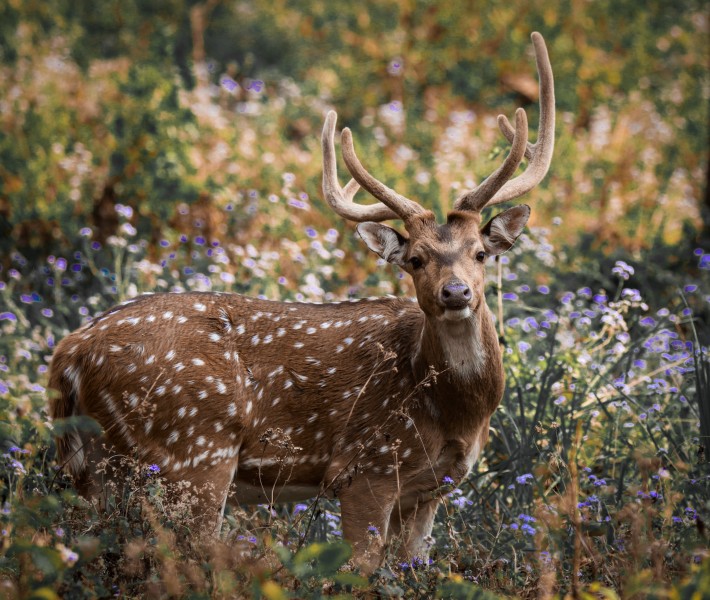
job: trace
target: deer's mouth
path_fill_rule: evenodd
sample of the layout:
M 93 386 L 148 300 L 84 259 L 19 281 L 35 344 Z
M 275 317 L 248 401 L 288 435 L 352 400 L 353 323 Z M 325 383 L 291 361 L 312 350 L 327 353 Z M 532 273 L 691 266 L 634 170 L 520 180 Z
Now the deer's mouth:
M 471 315 L 471 310 L 469 306 L 464 306 L 466 307 L 456 309 L 450 308 L 445 309 L 443 315 L 443 319 L 449 321 L 458 321 L 469 318 Z

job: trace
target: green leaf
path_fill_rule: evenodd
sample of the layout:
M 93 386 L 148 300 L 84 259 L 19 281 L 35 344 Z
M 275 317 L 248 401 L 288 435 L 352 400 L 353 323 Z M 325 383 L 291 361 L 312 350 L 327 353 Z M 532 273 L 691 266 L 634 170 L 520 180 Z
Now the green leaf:
M 497 596 L 469 582 L 463 581 L 448 580 L 437 587 L 436 597 L 458 600 L 495 600 Z
M 301 550 L 294 556 L 290 569 L 295 575 L 300 577 L 314 575 L 326 575 L 333 574 L 350 558 L 352 551 L 350 545 L 345 542 L 335 542 L 327 544 L 321 543 L 314 543 L 307 546 Z
M 37 589 L 33 591 L 31 597 L 30 595 L 30 600 L 59 600 L 59 596 L 51 588 L 47 587 L 43 587 Z
M 361 587 L 365 587 L 368 585 L 368 581 L 366 578 L 354 573 L 344 572 L 342 573 L 338 573 L 333 576 L 333 579 L 335 583 L 345 586 Z
M 52 548 L 36 546 L 30 542 L 18 540 L 7 550 L 7 556 L 10 557 L 29 554 L 32 559 L 33 566 L 41 571 L 45 576 L 54 576 L 63 571 L 64 565 L 60 553 Z
M 69 417 L 53 420 L 53 427 L 54 433 L 57 437 L 61 437 L 70 433 L 78 431 L 94 435 L 102 435 L 103 429 L 99 423 L 90 416 L 82 415 L 75 415 Z

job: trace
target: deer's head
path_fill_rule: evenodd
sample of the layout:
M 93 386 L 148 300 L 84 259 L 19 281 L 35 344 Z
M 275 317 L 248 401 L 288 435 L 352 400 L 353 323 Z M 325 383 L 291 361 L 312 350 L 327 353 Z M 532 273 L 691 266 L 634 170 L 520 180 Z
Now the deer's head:
M 527 205 L 516 206 L 497 215 L 481 226 L 481 212 L 485 207 L 508 201 L 527 193 L 543 179 L 550 165 L 554 141 L 554 95 L 552 71 L 544 42 L 540 34 L 532 33 L 540 84 L 540 123 L 537 143 L 533 144 L 527 141 L 528 127 L 524 109 L 517 110 L 514 128 L 503 114 L 498 117 L 499 128 L 511 144 L 510 152 L 501 166 L 477 187 L 459 197 L 444 224 L 437 224 L 433 213 L 414 201 L 402 196 L 376 179 L 363 167 L 355 153 L 350 129 L 344 128 L 341 139 L 343 158 L 353 179 L 343 188 L 338 184 L 334 143 L 336 113 L 332 111 L 327 115 L 322 136 L 323 158 L 323 189 L 326 200 L 337 213 L 347 219 L 358 222 L 358 232 L 370 249 L 387 261 L 403 268 L 412 276 L 421 308 L 429 318 L 455 321 L 468 318 L 484 300 L 484 264 L 487 257 L 505 252 L 511 247 L 522 231 L 531 212 Z M 381 202 L 370 205 L 355 204 L 352 199 L 361 186 Z M 402 219 L 405 233 L 380 223 L 390 219 Z M 528 159 L 528 167 L 520 176 L 510 180 L 524 157 Z

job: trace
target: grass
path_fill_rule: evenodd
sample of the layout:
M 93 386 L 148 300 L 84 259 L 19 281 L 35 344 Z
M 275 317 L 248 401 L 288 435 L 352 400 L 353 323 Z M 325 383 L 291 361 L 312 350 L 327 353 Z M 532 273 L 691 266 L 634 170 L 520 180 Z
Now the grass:
M 46 371 L 53 346 L 67 330 L 123 298 L 158 287 L 165 290 L 228 289 L 234 281 L 225 275 L 236 262 L 260 275 L 250 281 L 257 290 L 263 280 L 278 279 L 278 258 L 208 243 L 199 233 L 190 238 L 176 232 L 171 242 L 153 249 L 131 226 L 132 210 L 118 205 L 119 234 L 105 245 L 91 243 L 91 231 L 85 231 L 85 248 L 70 257 L 50 257 L 41 277 L 17 256 L 0 287 L 2 342 L 0 400 L 3 411 L 2 495 L 0 581 L 8 597 L 176 596 L 202 598 L 354 595 L 476 597 L 492 594 L 532 597 L 596 594 L 626 598 L 679 593 L 683 585 L 707 590 L 708 543 L 703 523 L 707 522 L 710 475 L 700 439 L 700 423 L 706 409 L 708 349 L 699 343 L 693 313 L 708 300 L 699 284 L 688 284 L 667 307 L 650 310 L 640 291 L 633 288 L 634 267 L 619 260 L 609 275 L 618 283 L 613 293 L 585 288 L 552 291 L 548 285 L 533 283 L 541 255 L 555 256 L 546 231 L 532 229 L 500 264 L 507 389 L 501 406 L 492 419 L 490 441 L 479 464 L 458 489 L 446 483 L 439 491 L 445 500 L 436 521 L 431 565 L 388 562 L 370 580 L 342 568 L 351 552 L 342 540 L 338 502 L 321 498 L 307 504 L 247 507 L 229 506 L 222 540 L 196 541 L 188 515 L 189 493 L 177 504 L 165 504 L 168 491 L 157 467 L 134 462 L 130 484 L 107 512 L 99 512 L 78 497 L 54 461 L 53 429 L 47 418 Z M 303 243 L 304 264 L 317 264 L 337 251 L 337 236 L 312 229 Z M 491 265 L 490 305 L 497 303 L 495 264 Z M 305 276 L 306 285 L 318 286 L 318 280 Z M 36 291 L 24 294 L 23 283 Z M 697 264 L 708 265 L 702 253 Z

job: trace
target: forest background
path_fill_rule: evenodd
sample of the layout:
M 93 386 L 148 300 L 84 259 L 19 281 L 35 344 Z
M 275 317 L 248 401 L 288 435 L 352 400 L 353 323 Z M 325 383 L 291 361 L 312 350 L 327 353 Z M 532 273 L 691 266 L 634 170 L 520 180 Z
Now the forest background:
M 325 0 L 184 1 L 5 0 L 0 6 L 0 447 L 2 455 L 0 486 L 0 592 L 10 597 L 180 596 L 281 598 L 341 594 L 465 597 L 604 594 L 608 597 L 680 597 L 710 589 L 708 553 L 710 400 L 710 253 L 708 7 L 702 0 L 575 0 L 397 1 L 329 2 Z M 68 332 L 114 303 L 146 291 L 230 290 L 277 299 L 323 301 L 382 294 L 413 295 L 409 280 L 365 251 L 350 224 L 335 216 L 322 199 L 320 133 L 326 110 L 338 110 L 340 126 L 351 126 L 362 161 L 391 187 L 444 215 L 457 195 L 492 172 L 508 149 L 494 118 L 525 106 L 535 140 L 538 94 L 530 34 L 543 33 L 552 59 L 557 100 L 556 150 L 549 176 L 524 200 L 534 208 L 529 229 L 501 266 L 508 387 L 482 461 L 460 488 L 441 487 L 446 506 L 438 515 L 431 566 L 388 563 L 371 580 L 340 570 L 350 551 L 340 540 L 338 504 L 329 501 L 274 507 L 231 507 L 223 541 L 204 546 L 190 540 L 189 524 L 159 510 L 164 492 L 159 475 L 136 468 L 134 495 L 115 514 L 97 514 L 77 497 L 54 463 L 53 429 L 47 417 L 47 370 L 53 347 Z M 489 305 L 497 307 L 494 263 Z

